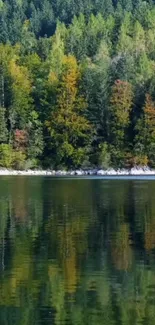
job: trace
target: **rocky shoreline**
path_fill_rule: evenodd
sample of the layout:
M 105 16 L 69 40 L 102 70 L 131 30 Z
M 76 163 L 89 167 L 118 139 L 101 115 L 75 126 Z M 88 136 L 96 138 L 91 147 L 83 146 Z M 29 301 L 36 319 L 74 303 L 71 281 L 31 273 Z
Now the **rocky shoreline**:
M 135 168 L 127 169 L 117 169 L 117 170 L 110 168 L 106 170 L 102 169 L 98 169 L 82 170 L 83 169 L 69 171 L 61 170 L 16 170 L 6 169 L 4 168 L 0 169 L 0 176 L 15 176 L 19 175 L 24 176 L 58 176 L 56 177 L 63 176 L 152 176 L 150 175 L 155 176 L 155 169 L 151 169 L 147 167 L 133 167 Z

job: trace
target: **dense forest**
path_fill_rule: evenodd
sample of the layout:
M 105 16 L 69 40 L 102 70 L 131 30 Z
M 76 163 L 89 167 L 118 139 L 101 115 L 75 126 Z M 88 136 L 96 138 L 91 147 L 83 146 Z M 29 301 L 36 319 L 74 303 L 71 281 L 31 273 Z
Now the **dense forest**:
M 87 168 L 96 166 L 100 168 L 115 167 L 129 167 L 135 165 L 148 165 L 155 168 L 155 5 L 152 1 L 132 0 L 62 0 L 0 0 L 0 167 L 21 169 L 34 168 Z

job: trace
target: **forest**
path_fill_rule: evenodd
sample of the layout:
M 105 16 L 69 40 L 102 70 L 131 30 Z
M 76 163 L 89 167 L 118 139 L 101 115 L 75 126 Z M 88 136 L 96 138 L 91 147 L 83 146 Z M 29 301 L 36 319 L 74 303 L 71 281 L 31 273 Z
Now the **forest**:
M 136 165 L 155 167 L 155 5 L 154 1 L 132 0 L 41 0 L 0 0 L 0 167 L 19 169 L 40 168 L 49 169 L 95 168 L 124 167 L 129 168 Z

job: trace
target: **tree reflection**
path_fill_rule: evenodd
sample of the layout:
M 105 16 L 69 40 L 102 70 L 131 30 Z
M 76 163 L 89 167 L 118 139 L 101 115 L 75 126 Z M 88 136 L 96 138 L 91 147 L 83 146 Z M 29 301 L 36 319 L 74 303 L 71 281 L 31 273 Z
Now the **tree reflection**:
M 112 324 L 125 325 L 142 323 L 153 324 L 155 316 L 154 304 L 155 300 L 155 277 L 154 273 L 155 263 L 154 255 L 155 241 L 155 204 L 154 200 L 155 186 L 154 182 L 137 183 L 132 181 L 127 182 L 84 180 L 51 180 L 44 178 L 5 178 L 1 180 L 0 193 L 0 323 L 9 325 L 12 318 L 15 325 L 20 324 L 72 324 L 77 325 Z

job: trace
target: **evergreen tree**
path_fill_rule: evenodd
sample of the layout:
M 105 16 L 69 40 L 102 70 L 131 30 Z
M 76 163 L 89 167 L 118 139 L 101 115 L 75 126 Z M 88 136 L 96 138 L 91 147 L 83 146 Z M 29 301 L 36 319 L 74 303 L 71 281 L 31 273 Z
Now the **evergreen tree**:
M 7 143 L 8 139 L 8 133 L 6 119 L 6 112 L 5 108 L 1 107 L 0 108 L 0 143 Z

